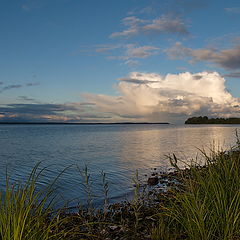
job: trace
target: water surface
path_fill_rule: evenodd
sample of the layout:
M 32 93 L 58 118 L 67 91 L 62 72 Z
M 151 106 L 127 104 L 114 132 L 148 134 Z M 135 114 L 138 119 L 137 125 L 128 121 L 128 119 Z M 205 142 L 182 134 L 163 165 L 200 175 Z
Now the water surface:
M 124 124 L 120 125 L 0 125 L 0 186 L 3 188 L 6 168 L 14 180 L 21 180 L 25 179 L 27 175 L 36 163 L 41 162 L 42 167 L 48 166 L 48 169 L 39 184 L 44 184 L 48 183 L 62 170 L 66 167 L 73 165 L 63 173 L 57 184 L 59 187 L 57 190 L 61 197 L 62 202 L 73 199 L 84 201 L 83 188 L 81 184 L 81 175 L 77 169 L 76 165 L 82 169 L 86 164 L 92 174 L 94 193 L 97 199 L 97 202 L 101 201 L 100 195 L 102 190 L 100 173 L 102 170 L 107 173 L 110 189 L 110 195 L 113 201 L 117 199 L 123 199 L 126 195 L 132 191 L 133 185 L 132 178 L 136 169 L 138 169 L 141 175 L 151 172 L 151 169 L 156 168 L 159 170 L 167 170 L 170 166 L 166 155 L 173 153 L 185 159 L 195 158 L 199 153 L 198 148 L 208 148 L 213 145 L 227 149 L 235 143 L 235 131 L 240 125 L 183 125 L 179 126 L 175 125 L 133 125 Z

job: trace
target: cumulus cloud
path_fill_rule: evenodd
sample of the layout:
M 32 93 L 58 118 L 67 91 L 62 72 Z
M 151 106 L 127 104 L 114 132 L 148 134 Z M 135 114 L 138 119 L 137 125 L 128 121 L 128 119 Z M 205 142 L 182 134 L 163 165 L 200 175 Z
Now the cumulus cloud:
M 203 72 L 192 74 L 188 72 L 177 74 L 170 74 L 163 76 L 153 73 L 132 72 L 127 77 L 119 79 L 118 89 L 121 96 L 113 96 L 90 94 L 83 95 L 87 101 L 95 104 L 99 111 L 111 114 L 116 119 L 122 120 L 124 119 L 142 121 L 171 121 L 174 119 L 184 119 L 188 116 L 203 114 L 211 116 L 221 116 L 225 117 L 232 116 L 240 116 L 240 108 L 235 106 L 240 106 L 240 101 L 232 96 L 225 88 L 225 79 L 216 72 Z
M 135 36 L 141 34 L 161 34 L 165 33 L 169 34 L 177 34 L 184 35 L 188 34 L 188 31 L 186 26 L 182 19 L 180 17 L 171 15 L 162 15 L 161 17 L 150 20 L 146 20 L 138 18 L 134 16 L 127 17 L 122 20 L 122 24 L 127 27 L 126 29 L 120 32 L 115 32 L 110 35 L 111 38 L 118 37 L 130 37 Z
M 184 58 L 189 57 L 192 62 L 197 61 L 204 61 L 214 63 L 225 69 L 240 69 L 240 45 L 237 45 L 231 48 L 225 49 L 213 49 L 215 48 L 207 49 L 208 48 L 194 49 L 185 47 L 179 42 L 177 42 L 174 46 L 166 50 L 166 52 L 168 56 L 174 59 L 180 59 Z

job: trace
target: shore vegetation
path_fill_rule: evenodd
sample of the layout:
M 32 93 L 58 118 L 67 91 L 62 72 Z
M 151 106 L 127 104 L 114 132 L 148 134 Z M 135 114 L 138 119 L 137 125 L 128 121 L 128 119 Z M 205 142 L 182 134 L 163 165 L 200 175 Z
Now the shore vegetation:
M 188 118 L 185 122 L 185 124 L 240 124 L 240 118 L 209 118 L 206 116 L 200 116 L 198 117 L 194 117 Z

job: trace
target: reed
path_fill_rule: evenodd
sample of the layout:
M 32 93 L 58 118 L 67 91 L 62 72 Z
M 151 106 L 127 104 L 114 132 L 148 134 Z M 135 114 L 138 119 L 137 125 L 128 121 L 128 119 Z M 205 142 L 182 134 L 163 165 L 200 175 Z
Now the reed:
M 174 229 L 178 228 L 178 238 L 170 238 L 173 239 L 189 239 L 194 240 L 198 239 L 207 240 L 227 240 L 240 238 L 240 164 L 239 143 L 235 151 L 225 152 L 212 152 L 210 158 L 203 150 L 202 153 L 205 158 L 205 165 L 201 167 L 196 163 L 191 165 L 187 174 L 183 174 L 184 170 L 179 174 L 182 185 L 181 190 L 173 191 L 173 196 L 167 207 L 163 207 L 162 210 L 171 221 L 167 227 L 167 232 L 174 232 Z M 154 239 L 164 239 L 162 235 L 162 230 L 166 231 L 166 227 L 162 222 L 158 227 L 154 228 L 152 232 Z M 173 155 L 171 162 L 177 165 L 177 158 Z
M 64 236 L 63 232 L 58 230 L 58 228 L 61 224 L 62 220 L 60 221 L 57 214 L 51 217 L 51 213 L 53 204 L 53 189 L 51 184 L 42 189 L 37 192 L 36 184 L 39 177 L 43 173 L 44 169 L 39 170 L 39 163 L 33 169 L 28 179 L 25 183 L 15 183 L 11 185 L 8 174 L 6 174 L 6 185 L 4 193 L 0 191 L 0 239 L 5 240 L 32 240 L 59 239 Z

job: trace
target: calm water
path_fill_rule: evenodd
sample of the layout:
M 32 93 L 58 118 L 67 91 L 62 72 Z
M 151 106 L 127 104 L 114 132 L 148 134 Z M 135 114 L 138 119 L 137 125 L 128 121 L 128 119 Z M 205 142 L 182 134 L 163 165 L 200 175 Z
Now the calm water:
M 36 163 L 41 162 L 42 167 L 48 166 L 48 170 L 42 178 L 39 184 L 45 184 L 52 180 L 58 173 L 66 167 L 72 165 L 71 167 L 64 172 L 57 183 L 59 187 L 57 190 L 61 197 L 61 202 L 67 201 L 72 199 L 84 201 L 84 196 L 81 184 L 81 174 L 77 171 L 76 164 L 81 168 L 88 164 L 94 183 L 93 185 L 95 196 L 101 195 L 101 181 L 100 174 L 101 170 L 105 171 L 108 177 L 110 188 L 110 195 L 113 201 L 117 199 L 123 199 L 126 195 L 132 191 L 133 185 L 131 179 L 134 175 L 134 171 L 138 169 L 141 175 L 151 172 L 151 169 L 166 170 L 170 167 L 166 155 L 173 152 L 182 158 L 188 159 L 196 156 L 198 152 L 197 147 L 211 147 L 214 141 L 215 146 L 222 146 L 226 149 L 235 144 L 235 129 L 240 128 L 240 125 L 215 125 L 194 126 L 158 125 L 122 125 L 0 125 L 0 187 L 4 185 L 6 166 L 12 178 L 16 180 L 23 180 Z M 101 199 L 99 196 L 97 202 L 100 203 Z M 75 205 L 73 201 L 70 205 Z

